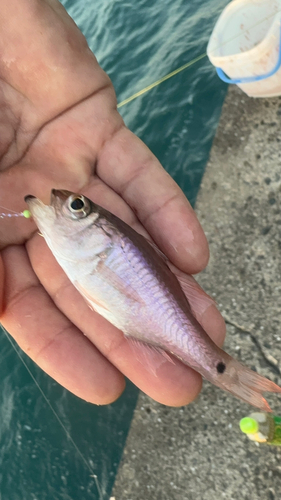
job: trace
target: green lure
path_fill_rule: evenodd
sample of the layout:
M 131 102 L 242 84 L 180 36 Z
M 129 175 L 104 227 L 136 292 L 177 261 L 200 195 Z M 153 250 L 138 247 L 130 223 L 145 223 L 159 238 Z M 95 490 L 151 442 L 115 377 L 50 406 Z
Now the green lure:
M 268 413 L 260 412 L 255 412 L 244 418 L 240 422 L 240 427 L 241 431 L 247 435 L 250 440 L 260 443 L 266 443 L 270 445 L 281 446 L 281 417 L 272 415 Z

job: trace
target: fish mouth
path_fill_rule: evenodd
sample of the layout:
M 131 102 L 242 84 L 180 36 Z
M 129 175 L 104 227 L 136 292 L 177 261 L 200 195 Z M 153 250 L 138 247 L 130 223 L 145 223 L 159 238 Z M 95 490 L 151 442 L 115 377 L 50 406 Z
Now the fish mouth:
M 27 204 L 30 209 L 34 208 L 33 207 L 39 206 L 43 207 L 46 206 L 41 200 L 37 198 L 33 195 L 26 195 L 24 198 L 24 200 Z
M 82 195 L 76 195 L 72 192 L 67 190 L 61 189 L 52 189 L 50 196 L 50 204 L 48 205 L 44 204 L 40 199 L 30 194 L 25 196 L 24 199 L 28 206 L 33 217 L 40 209 L 41 214 L 44 209 L 45 213 L 48 208 L 49 212 L 52 209 L 57 216 L 59 216 L 67 199 L 74 196 L 78 197 Z
M 24 197 L 24 201 L 28 204 L 31 200 L 36 199 L 36 197 L 32 195 L 27 195 Z
M 50 205 L 55 207 L 58 203 L 58 199 L 61 202 L 65 202 L 69 196 L 71 196 L 73 193 L 67 190 L 56 189 L 52 189 L 51 191 L 50 200 Z M 24 197 L 25 202 L 28 204 L 33 203 L 34 201 L 38 202 L 43 203 L 43 202 L 34 196 L 29 194 Z
M 50 219 L 54 217 L 55 210 L 53 209 L 55 208 L 50 205 L 44 204 L 41 200 L 33 195 L 28 194 L 24 198 L 24 199 L 28 206 L 29 210 L 37 225 L 38 225 L 39 221 L 45 219 L 50 221 Z

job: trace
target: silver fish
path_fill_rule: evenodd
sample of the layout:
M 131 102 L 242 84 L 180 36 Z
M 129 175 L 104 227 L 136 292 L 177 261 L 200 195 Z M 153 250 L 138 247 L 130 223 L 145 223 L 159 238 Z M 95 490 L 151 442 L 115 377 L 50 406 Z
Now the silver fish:
M 92 308 L 121 330 L 129 337 L 172 354 L 191 367 L 212 383 L 262 410 L 272 411 L 262 395 L 263 391 L 274 392 L 281 392 L 281 388 L 271 381 L 245 367 L 217 346 L 210 338 L 192 314 L 185 294 L 177 278 L 169 268 L 160 252 L 155 249 L 149 242 L 120 219 L 82 195 L 60 190 L 52 190 L 50 205 L 45 205 L 38 199 L 30 195 L 25 198 L 32 215 L 54 256 L 70 280 Z

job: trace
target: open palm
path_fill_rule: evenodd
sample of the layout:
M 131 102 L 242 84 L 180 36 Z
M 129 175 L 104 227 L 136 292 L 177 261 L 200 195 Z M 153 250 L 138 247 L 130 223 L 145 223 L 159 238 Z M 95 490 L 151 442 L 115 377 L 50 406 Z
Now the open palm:
M 186 273 L 197 273 L 207 264 L 208 252 L 206 240 L 194 213 L 183 194 L 143 143 L 126 128 L 116 109 L 115 93 L 108 77 L 99 67 L 83 36 L 57 0 L 2 0 L 0 24 L 0 204 L 11 210 L 20 211 L 24 209 L 24 196 L 31 193 L 48 203 L 51 188 L 60 188 L 84 194 L 117 215 L 143 234 L 149 234 L 173 263 Z M 2 308 L 1 322 L 27 354 L 58 382 L 83 399 L 99 404 L 106 404 L 117 398 L 124 388 L 124 374 L 154 399 L 169 405 L 182 405 L 192 400 L 200 391 L 201 377 L 176 359 L 173 364 L 159 354 L 148 349 L 146 354 L 126 340 L 122 333 L 90 309 L 63 273 L 30 219 L 1 219 L 0 226 L 1 259 L 0 264 Z M 216 342 L 221 343 L 224 336 L 224 324 L 217 310 L 202 293 L 200 301 L 196 301 L 196 295 L 190 298 L 191 304 L 199 320 Z

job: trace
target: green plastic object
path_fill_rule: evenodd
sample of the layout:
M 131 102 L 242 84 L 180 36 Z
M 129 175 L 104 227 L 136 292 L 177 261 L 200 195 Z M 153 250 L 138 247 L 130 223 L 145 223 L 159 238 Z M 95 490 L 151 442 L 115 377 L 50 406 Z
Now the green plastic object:
M 241 431 L 247 435 L 250 440 L 260 443 L 266 443 L 270 445 L 281 446 L 281 417 L 272 415 L 273 414 L 262 412 L 255 412 L 240 420 L 240 427 Z
M 25 209 L 22 213 L 25 218 L 27 218 L 27 219 L 32 217 L 30 211 L 26 209 L 26 211 Z
M 249 434 L 253 434 L 258 432 L 259 428 L 258 422 L 253 418 L 249 417 L 244 417 L 246 418 L 241 419 L 240 424 L 240 428 L 243 433 Z

